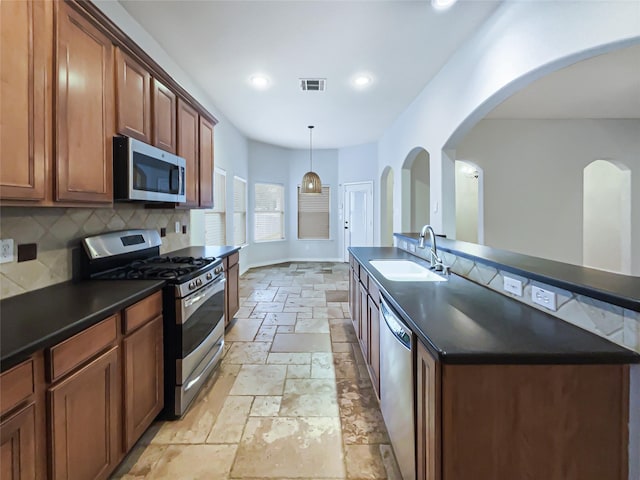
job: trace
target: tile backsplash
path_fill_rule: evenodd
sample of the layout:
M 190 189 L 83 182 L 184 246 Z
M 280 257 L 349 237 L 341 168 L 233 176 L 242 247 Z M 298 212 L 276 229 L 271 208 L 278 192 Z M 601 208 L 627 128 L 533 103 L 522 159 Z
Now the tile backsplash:
M 130 204 L 117 204 L 111 208 L 40 208 L 4 207 L 0 208 L 0 239 L 14 239 L 14 261 L 10 263 L 0 264 L 0 299 L 6 298 L 72 279 L 72 249 L 80 247 L 80 240 L 84 237 L 105 232 L 131 228 L 166 229 L 167 234 L 162 239 L 161 253 L 167 252 L 189 246 L 189 234 L 175 233 L 175 222 L 186 225 L 189 233 L 189 210 L 145 209 L 142 205 Z M 17 244 L 37 243 L 37 259 L 28 261 L 17 262 Z
M 488 265 L 444 251 L 438 251 L 445 264 L 450 266 L 452 271 L 457 274 L 504 295 L 568 322 L 633 350 L 640 352 L 640 313 L 540 282 L 500 270 Z M 531 299 L 531 290 L 534 285 L 556 293 L 557 311 L 552 311 L 534 303 Z M 395 238 L 396 246 L 414 255 L 428 259 L 430 249 L 417 249 L 415 243 Z M 523 296 L 516 296 L 503 290 L 504 275 L 522 281 Z

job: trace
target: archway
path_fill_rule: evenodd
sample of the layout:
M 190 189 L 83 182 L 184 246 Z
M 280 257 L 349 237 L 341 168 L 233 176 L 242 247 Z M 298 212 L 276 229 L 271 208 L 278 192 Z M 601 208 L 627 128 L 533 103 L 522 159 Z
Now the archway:
M 483 172 L 481 168 L 472 162 L 461 160 L 455 160 L 455 184 L 456 206 L 456 239 L 463 241 L 484 244 L 483 194 Z
M 401 178 L 401 190 L 402 222 L 401 226 L 403 232 L 415 232 L 420 230 L 423 225 L 430 223 L 430 155 L 424 148 L 416 147 L 406 157 L 402 167 Z
M 394 176 L 393 169 L 389 166 L 384 168 L 381 176 L 380 185 L 381 192 L 380 199 L 380 242 L 381 246 L 393 246 L 393 196 Z
M 595 160 L 583 169 L 583 262 L 585 266 L 626 274 L 631 274 L 631 170 L 625 165 L 605 160 Z

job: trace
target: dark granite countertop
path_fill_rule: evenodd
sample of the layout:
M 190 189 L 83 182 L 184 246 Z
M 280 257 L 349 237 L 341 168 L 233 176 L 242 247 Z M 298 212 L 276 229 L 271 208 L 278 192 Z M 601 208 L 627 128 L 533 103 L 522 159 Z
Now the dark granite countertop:
M 634 352 L 538 310 L 453 274 L 449 276 L 447 282 L 400 282 L 387 280 L 368 261 L 375 259 L 401 259 L 410 260 L 428 267 L 428 263 L 408 253 L 394 247 L 351 247 L 349 250 L 381 288 L 382 295 L 425 345 L 445 363 L 459 364 L 488 363 L 525 363 L 536 364 L 571 363 L 640 363 L 640 355 Z
M 5 299 L 0 302 L 0 371 L 4 371 L 26 359 L 31 354 L 41 349 L 53 346 L 120 310 L 138 301 L 163 287 L 165 281 L 151 280 L 89 280 L 75 283 L 66 282 Z
M 636 311 L 640 311 L 640 277 L 624 275 L 600 270 L 531 256 L 471 243 L 443 238 L 437 238 L 436 242 L 439 250 L 443 250 L 473 260 L 478 260 L 483 263 L 491 266 L 580 294 Z M 419 233 L 394 233 L 394 236 L 417 243 L 419 237 Z M 428 237 L 425 244 L 430 245 Z
M 224 258 L 240 250 L 242 248 L 238 246 L 191 246 L 185 248 L 167 253 L 166 255 L 173 256 L 209 257 Z

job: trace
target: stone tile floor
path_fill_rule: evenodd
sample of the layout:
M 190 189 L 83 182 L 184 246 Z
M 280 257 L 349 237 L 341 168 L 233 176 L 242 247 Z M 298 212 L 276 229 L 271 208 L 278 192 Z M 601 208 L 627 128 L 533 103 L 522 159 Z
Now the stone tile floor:
M 225 335 L 225 354 L 218 373 L 209 380 L 187 414 L 179 421 L 154 423 L 115 473 L 112 479 L 280 479 L 401 479 L 377 400 L 349 317 L 348 304 L 348 264 L 320 263 L 291 263 L 249 270 L 240 280 L 241 307 Z

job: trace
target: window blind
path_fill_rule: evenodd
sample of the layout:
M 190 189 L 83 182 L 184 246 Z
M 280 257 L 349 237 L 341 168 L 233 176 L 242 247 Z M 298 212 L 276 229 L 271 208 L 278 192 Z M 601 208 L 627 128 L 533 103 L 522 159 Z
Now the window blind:
M 329 210 L 330 188 L 323 186 L 321 194 L 302 194 L 298 186 L 298 239 L 330 239 Z
M 223 170 L 214 169 L 214 207 L 205 213 L 205 245 L 226 245 L 226 174 Z
M 284 189 L 283 185 L 271 184 L 255 183 L 255 209 L 254 216 L 255 220 L 254 231 L 255 242 L 266 241 L 284 240 Z
M 239 177 L 234 177 L 234 188 L 233 192 L 234 210 L 233 226 L 234 230 L 233 235 L 233 245 L 242 245 L 247 243 L 246 238 L 246 180 Z

